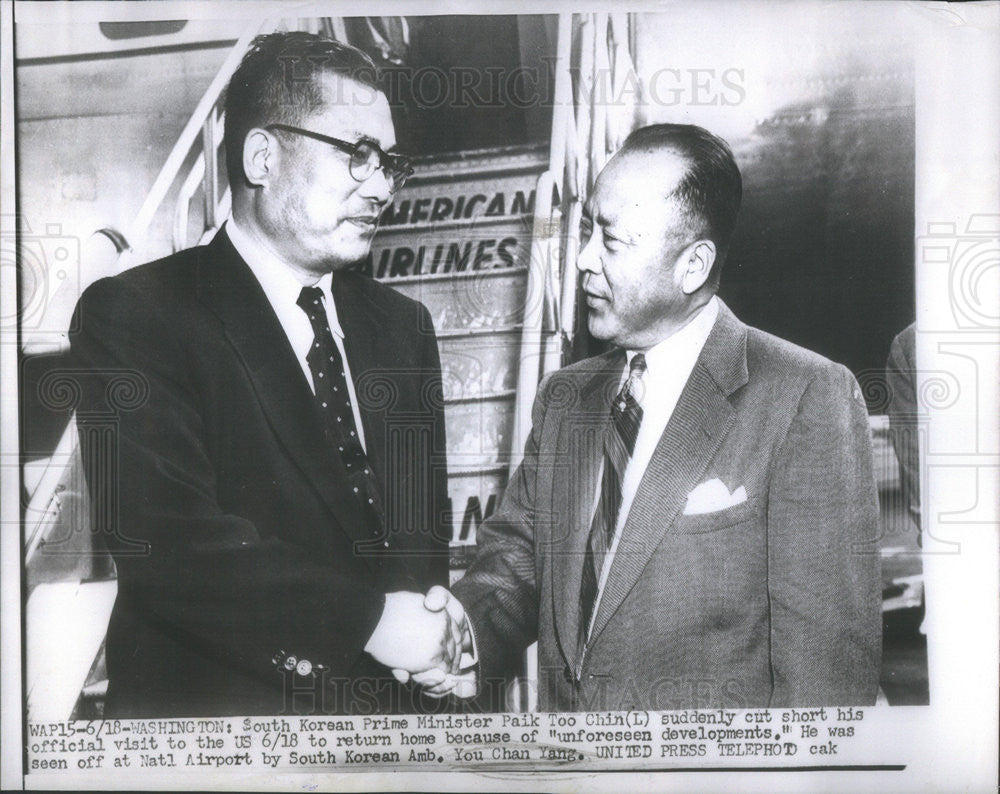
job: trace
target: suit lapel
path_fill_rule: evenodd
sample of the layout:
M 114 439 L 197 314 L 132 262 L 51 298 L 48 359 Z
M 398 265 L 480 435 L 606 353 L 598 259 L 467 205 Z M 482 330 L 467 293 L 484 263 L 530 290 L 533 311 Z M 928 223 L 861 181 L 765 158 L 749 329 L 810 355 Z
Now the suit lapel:
M 575 666 L 578 649 L 581 579 L 603 453 L 604 436 L 610 425 L 610 407 L 622 375 L 625 361 L 623 351 L 619 350 L 593 359 L 593 366 L 580 381 L 578 402 L 567 410 L 560 424 L 558 443 L 559 456 L 553 460 L 553 515 L 561 516 L 553 525 L 551 547 L 547 551 L 552 561 L 553 601 L 556 633 L 564 655 L 570 665 Z
M 222 321 L 225 334 L 246 368 L 261 406 L 278 438 L 327 505 L 344 531 L 354 540 L 366 540 L 365 524 L 358 505 L 347 483 L 346 471 L 341 460 L 326 441 L 323 426 L 312 395 L 290 344 L 259 283 L 224 233 L 220 232 L 209 245 L 209 252 L 200 265 L 198 287 L 201 299 Z
M 686 496 L 701 478 L 735 419 L 735 412 L 727 397 L 747 382 L 746 353 L 746 328 L 722 303 L 718 318 L 644 473 L 629 512 L 599 605 L 592 637 L 597 637 L 626 598 L 683 506 Z

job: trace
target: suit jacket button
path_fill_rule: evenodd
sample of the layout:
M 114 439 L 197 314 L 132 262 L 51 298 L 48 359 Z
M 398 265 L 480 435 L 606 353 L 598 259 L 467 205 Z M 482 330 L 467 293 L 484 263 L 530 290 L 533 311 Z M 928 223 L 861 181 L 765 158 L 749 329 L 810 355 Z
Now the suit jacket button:
M 312 671 L 312 663 L 308 660 L 304 659 L 299 661 L 295 669 L 296 673 L 301 676 L 308 676 Z
M 294 655 L 289 655 L 284 661 L 284 665 L 285 669 L 290 671 L 296 668 L 298 660 Z
M 280 650 L 274 654 L 272 658 L 272 663 L 277 666 L 282 666 L 286 657 L 284 650 Z

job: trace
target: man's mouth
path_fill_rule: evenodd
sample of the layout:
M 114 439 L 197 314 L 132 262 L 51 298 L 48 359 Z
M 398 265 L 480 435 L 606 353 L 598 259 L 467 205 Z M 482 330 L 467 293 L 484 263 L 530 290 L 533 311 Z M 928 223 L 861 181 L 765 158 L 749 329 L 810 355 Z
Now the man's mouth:
M 378 225 L 379 215 L 364 215 L 362 216 L 356 216 L 348 218 L 348 221 L 360 227 L 365 230 L 373 231 Z

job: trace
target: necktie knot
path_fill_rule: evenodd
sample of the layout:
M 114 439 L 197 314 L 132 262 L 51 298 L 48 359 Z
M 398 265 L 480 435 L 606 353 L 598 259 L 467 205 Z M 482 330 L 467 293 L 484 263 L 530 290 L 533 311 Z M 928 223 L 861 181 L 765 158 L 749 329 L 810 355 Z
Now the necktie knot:
M 641 377 L 646 370 L 646 362 L 644 354 L 640 352 L 635 354 L 629 364 L 630 373 L 629 374 L 630 378 L 634 375 Z
M 318 310 L 323 310 L 323 295 L 322 290 L 318 287 L 303 287 L 296 302 L 299 307 L 310 316 Z
M 616 401 L 616 406 L 619 411 L 625 411 L 628 403 L 636 403 L 641 395 L 641 379 L 646 370 L 646 361 L 643 353 L 636 353 L 629 363 L 629 372 Z

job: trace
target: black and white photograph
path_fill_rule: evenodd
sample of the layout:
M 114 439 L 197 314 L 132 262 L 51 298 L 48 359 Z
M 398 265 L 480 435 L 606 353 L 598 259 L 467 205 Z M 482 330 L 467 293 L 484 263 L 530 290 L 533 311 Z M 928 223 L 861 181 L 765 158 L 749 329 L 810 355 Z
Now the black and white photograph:
M 3 667 L 3 787 L 435 790 L 470 787 L 521 790 L 995 790 L 997 776 L 1000 265 L 1000 3 L 825 2 L 499 5 L 206 2 L 5 2 L 3 24 Z

